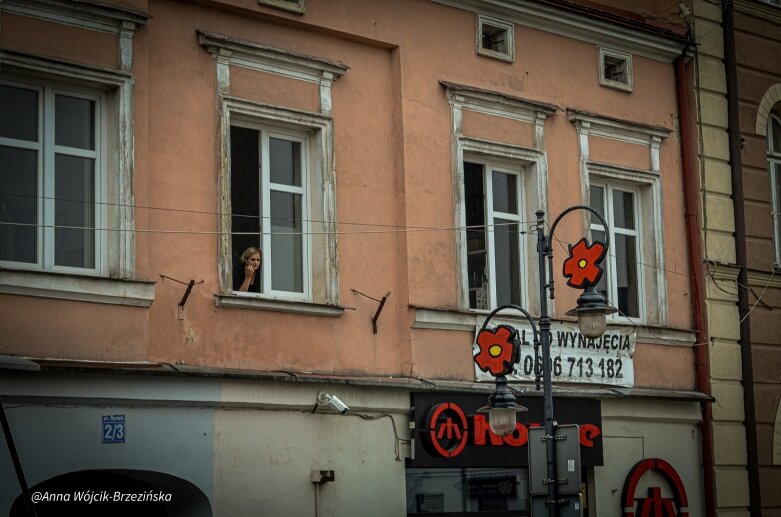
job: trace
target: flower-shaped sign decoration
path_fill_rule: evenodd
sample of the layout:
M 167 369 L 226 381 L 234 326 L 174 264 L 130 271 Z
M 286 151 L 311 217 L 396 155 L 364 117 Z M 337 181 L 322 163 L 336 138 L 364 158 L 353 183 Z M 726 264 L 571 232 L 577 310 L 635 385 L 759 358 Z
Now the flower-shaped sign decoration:
M 483 372 L 487 372 L 496 377 L 509 374 L 513 371 L 513 364 L 519 361 L 518 356 L 520 352 L 514 342 L 515 329 L 505 325 L 499 325 L 494 330 L 486 329 L 481 330 L 477 337 L 476 341 L 480 351 L 474 357 L 474 361 Z
M 569 257 L 563 262 L 563 275 L 568 278 L 567 283 L 570 287 L 577 288 L 583 288 L 596 285 L 599 281 L 604 271 L 599 265 L 605 256 L 607 251 L 603 243 L 596 241 L 590 247 L 584 237 L 574 245 L 569 245 Z

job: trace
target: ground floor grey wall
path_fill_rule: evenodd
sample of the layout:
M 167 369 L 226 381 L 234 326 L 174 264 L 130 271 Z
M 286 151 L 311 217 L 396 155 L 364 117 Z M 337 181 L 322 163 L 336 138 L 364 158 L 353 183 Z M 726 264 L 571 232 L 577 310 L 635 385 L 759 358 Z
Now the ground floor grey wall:
M 270 515 L 287 516 L 395 516 L 405 514 L 404 459 L 407 454 L 409 392 L 400 390 L 331 384 L 152 376 L 16 373 L 0 374 L 0 392 L 29 487 L 61 475 L 86 470 L 142 472 L 175 477 L 193 485 L 206 496 L 214 516 Z M 5 441 L 0 448 L 0 516 L 6 516 L 20 491 Z M 126 431 L 123 443 L 103 443 L 102 420 L 105 415 L 123 415 Z M 315 406 L 320 390 L 336 395 L 351 408 L 344 416 L 325 405 Z M 311 482 L 311 470 L 334 470 L 335 480 L 320 486 Z

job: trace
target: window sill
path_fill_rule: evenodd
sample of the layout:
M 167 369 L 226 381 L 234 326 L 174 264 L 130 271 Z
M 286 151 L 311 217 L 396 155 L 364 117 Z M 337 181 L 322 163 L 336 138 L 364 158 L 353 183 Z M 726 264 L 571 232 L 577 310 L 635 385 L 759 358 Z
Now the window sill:
M 468 331 L 473 333 L 480 328 L 490 311 L 418 307 L 412 306 L 415 312 L 415 319 L 411 328 L 422 329 Z M 695 342 L 695 331 L 676 329 L 657 325 L 641 324 L 635 324 L 625 321 L 608 319 L 608 328 L 634 327 L 637 334 L 637 341 L 646 344 L 656 344 L 672 346 L 693 346 Z M 526 319 L 509 311 L 507 313 L 503 312 L 495 317 L 497 322 L 506 322 L 512 324 L 522 324 Z
M 320 316 L 333 317 L 338 317 L 342 315 L 345 309 L 341 306 L 327 305 L 308 302 L 292 301 L 264 298 L 253 296 L 252 297 L 232 294 L 214 294 L 216 307 L 231 308 L 250 309 Z
M 116 279 L 34 271 L 0 270 L 0 294 L 8 294 L 109 304 L 143 307 L 150 307 L 155 298 L 155 282 L 120 279 Z

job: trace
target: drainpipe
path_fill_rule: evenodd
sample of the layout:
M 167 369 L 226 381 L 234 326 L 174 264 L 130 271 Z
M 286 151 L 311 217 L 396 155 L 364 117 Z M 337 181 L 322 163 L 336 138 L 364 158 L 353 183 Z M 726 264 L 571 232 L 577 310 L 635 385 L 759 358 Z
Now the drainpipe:
M 749 509 L 750 516 L 761 515 L 761 502 L 759 478 L 753 370 L 748 294 L 746 232 L 745 220 L 740 127 L 736 68 L 734 6 L 732 0 L 723 0 L 723 33 L 727 89 L 729 145 L 735 232 L 736 260 L 738 268 L 738 305 L 740 320 L 740 335 L 745 421 L 750 504 Z
M 684 186 L 686 229 L 690 247 L 689 260 L 694 320 L 697 344 L 694 348 L 695 360 L 695 370 L 698 388 L 702 393 L 711 396 L 708 354 L 709 335 L 705 322 L 705 290 L 704 259 L 698 198 L 699 184 L 695 162 L 697 146 L 691 126 L 691 114 L 688 95 L 690 90 L 688 86 L 686 67 L 688 46 L 674 63 L 678 111 Z M 705 517 L 715 517 L 715 495 L 712 408 L 710 401 L 701 402 L 702 420 L 701 432 L 705 506 Z

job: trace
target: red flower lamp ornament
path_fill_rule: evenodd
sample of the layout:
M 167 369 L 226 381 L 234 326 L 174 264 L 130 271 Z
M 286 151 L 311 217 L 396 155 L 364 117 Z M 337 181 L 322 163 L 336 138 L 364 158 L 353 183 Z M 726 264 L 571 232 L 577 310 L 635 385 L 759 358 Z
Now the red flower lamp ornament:
M 520 343 L 515 329 L 505 325 L 500 325 L 492 330 L 486 328 L 480 331 L 476 340 L 479 350 L 473 360 L 483 372 L 487 372 L 496 377 L 510 374 L 513 370 L 513 365 L 520 360 Z
M 577 301 L 577 308 L 565 313 L 570 316 L 577 316 L 580 330 L 585 337 L 595 339 L 601 336 L 606 331 L 606 314 L 615 313 L 616 309 L 606 304 L 606 299 L 595 287 L 603 275 L 604 271 L 600 264 L 607 252 L 606 246 L 598 240 L 589 246 L 584 237 L 574 245 L 569 246 L 569 256 L 563 263 L 563 273 L 567 280 L 567 284 L 574 288 L 584 288 L 583 292 Z
M 520 341 L 517 330 L 507 325 L 500 325 L 493 329 L 488 329 L 484 327 L 479 333 L 476 340 L 479 350 L 474 357 L 474 361 L 483 372 L 487 372 L 495 377 L 496 388 L 489 398 L 488 405 L 478 409 L 478 413 L 487 414 L 490 428 L 497 436 L 506 436 L 515 431 L 517 424 L 517 414 L 528 409 L 517 404 L 515 396 L 507 385 L 508 381 L 506 375 L 513 372 L 514 366 L 520 359 Z
M 596 285 L 602 276 L 604 271 L 599 265 L 604 258 L 607 251 L 603 243 L 596 241 L 590 247 L 584 237 L 574 245 L 569 245 L 569 257 L 563 262 L 563 274 L 568 279 L 567 283 L 570 287 L 577 288 L 583 288 Z

